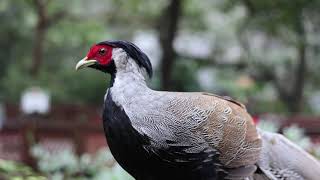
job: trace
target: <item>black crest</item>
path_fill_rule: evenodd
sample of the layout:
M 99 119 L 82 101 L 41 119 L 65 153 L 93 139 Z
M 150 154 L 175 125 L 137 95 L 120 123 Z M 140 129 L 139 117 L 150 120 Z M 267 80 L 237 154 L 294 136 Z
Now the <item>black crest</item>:
M 104 41 L 97 44 L 103 44 L 108 45 L 114 47 L 121 48 L 132 58 L 133 58 L 140 67 L 144 67 L 146 70 L 150 78 L 152 77 L 152 66 L 149 59 L 147 55 L 143 52 L 134 44 L 130 42 L 126 41 L 118 40 L 120 41 Z

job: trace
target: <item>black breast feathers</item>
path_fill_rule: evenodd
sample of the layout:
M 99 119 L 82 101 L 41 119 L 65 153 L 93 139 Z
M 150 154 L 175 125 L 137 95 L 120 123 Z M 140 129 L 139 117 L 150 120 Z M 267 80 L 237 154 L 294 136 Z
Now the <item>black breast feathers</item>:
M 167 149 L 158 149 L 152 146 L 150 138 L 141 134 L 132 126 L 131 122 L 124 109 L 116 104 L 112 99 L 111 92 L 109 91 L 105 100 L 103 116 L 103 121 L 106 138 L 111 151 L 114 157 L 121 166 L 135 178 L 139 180 L 168 180 L 173 179 L 196 180 L 208 180 L 223 179 L 225 172 L 222 168 L 218 159 L 219 152 L 209 147 L 201 153 L 187 153 L 183 150 L 190 147 L 183 146 L 171 146 Z M 167 143 L 170 144 L 169 140 Z

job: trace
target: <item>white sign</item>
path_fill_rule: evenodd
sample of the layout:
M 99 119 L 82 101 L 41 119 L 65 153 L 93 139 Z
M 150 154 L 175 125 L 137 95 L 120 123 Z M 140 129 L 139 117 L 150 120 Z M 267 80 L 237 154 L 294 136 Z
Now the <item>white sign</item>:
M 22 112 L 26 114 L 34 114 L 32 113 L 44 114 L 48 113 L 50 109 L 50 98 L 49 93 L 42 89 L 38 87 L 33 87 L 24 91 L 22 95 L 20 104 Z

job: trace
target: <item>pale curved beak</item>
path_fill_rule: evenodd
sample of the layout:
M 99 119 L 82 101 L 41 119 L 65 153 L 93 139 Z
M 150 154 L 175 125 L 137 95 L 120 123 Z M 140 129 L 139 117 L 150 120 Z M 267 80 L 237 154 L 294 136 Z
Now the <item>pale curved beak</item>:
M 84 58 L 77 63 L 75 69 L 77 70 L 87 67 L 96 63 L 98 62 L 95 60 L 88 60 L 88 58 L 86 57 Z

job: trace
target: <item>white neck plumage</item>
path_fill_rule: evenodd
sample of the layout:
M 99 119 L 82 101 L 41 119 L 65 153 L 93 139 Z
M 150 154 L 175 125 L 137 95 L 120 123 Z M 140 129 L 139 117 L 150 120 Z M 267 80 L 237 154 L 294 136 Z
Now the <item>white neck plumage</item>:
M 114 79 L 112 87 L 110 88 L 113 99 L 117 104 L 123 104 L 127 103 L 134 97 L 149 90 L 150 90 L 147 85 L 145 79 L 145 75 L 146 73 L 144 69 L 138 66 L 138 65 L 134 60 L 127 56 L 127 54 L 121 49 L 117 49 L 112 52 L 116 55 L 114 59 L 115 64 L 116 68 L 116 72 L 114 76 Z

